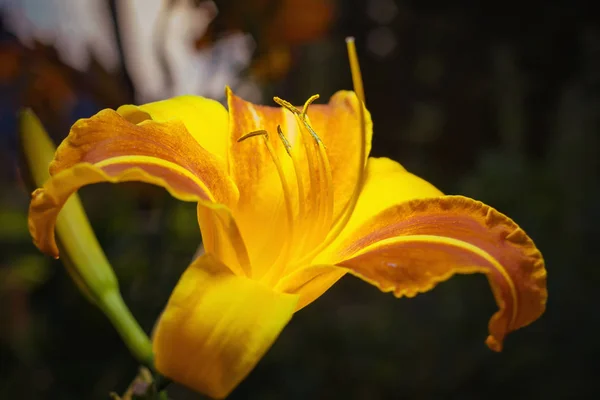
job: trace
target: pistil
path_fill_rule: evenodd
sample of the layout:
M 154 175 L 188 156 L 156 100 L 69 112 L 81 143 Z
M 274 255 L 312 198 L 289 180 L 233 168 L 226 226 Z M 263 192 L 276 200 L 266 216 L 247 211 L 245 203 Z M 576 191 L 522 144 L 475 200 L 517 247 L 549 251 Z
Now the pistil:
M 361 73 L 355 45 L 354 38 L 350 37 L 346 39 L 349 59 L 354 90 L 357 95 L 359 102 L 359 121 L 361 129 L 360 152 L 357 183 L 350 199 L 337 219 L 334 223 L 326 238 L 317 246 L 303 256 L 298 262 L 301 263 L 309 260 L 323 250 L 337 238 L 346 226 L 355 208 L 364 182 L 366 158 L 366 134 L 364 109 L 365 103 L 365 98 Z

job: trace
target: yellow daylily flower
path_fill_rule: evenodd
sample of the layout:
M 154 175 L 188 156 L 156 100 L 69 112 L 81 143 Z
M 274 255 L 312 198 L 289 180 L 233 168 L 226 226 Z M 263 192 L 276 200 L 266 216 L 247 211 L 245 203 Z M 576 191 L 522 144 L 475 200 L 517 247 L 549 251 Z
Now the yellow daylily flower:
M 153 342 L 156 368 L 165 376 L 218 399 L 227 396 L 263 356 L 295 312 L 314 301 L 347 272 L 399 297 L 411 297 L 426 291 L 455 274 L 485 273 L 499 308 L 489 321 L 488 347 L 500 351 L 505 335 L 536 320 L 544 311 L 547 296 L 545 263 L 531 239 L 509 218 L 483 203 L 461 196 L 448 196 L 388 158 L 369 158 L 373 125 L 365 107 L 354 50 L 350 49 L 356 93 L 344 90 L 333 95 L 327 104 L 310 105 L 314 97 L 299 109 L 276 97 L 279 107 L 253 105 L 227 90 L 228 110 L 213 100 L 189 95 L 149 104 L 102 111 L 90 118 L 76 121 L 50 166 L 51 179 L 33 194 L 30 210 L 30 229 L 36 245 L 47 254 L 59 256 L 54 237 L 55 218 L 68 197 L 84 185 L 101 182 L 140 181 L 158 185 L 180 200 L 197 202 L 205 254 L 192 262 L 180 279 L 156 327 Z

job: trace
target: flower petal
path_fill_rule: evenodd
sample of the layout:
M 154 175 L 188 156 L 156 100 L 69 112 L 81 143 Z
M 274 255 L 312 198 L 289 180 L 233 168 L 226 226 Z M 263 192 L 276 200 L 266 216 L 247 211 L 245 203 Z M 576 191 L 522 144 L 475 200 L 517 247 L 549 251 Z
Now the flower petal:
M 59 147 L 50 168 L 51 178 L 44 186 L 33 193 L 29 216 L 30 230 L 36 244 L 42 251 L 57 257 L 58 253 L 54 237 L 54 227 L 58 213 L 70 195 L 85 185 L 102 182 L 140 181 L 162 186 L 179 199 L 186 201 L 198 201 L 207 206 L 218 203 L 230 205 L 237 201 L 237 188 L 223 170 L 223 164 L 200 146 L 187 132 L 182 123 L 173 121 L 165 123 L 147 121 L 135 126 L 111 110 L 105 110 L 90 119 L 78 121 L 73 127 L 68 137 Z
M 261 140 L 249 139 L 239 144 L 239 138 L 253 131 L 266 130 L 269 134 L 269 140 L 281 165 L 290 187 L 295 216 L 299 213 L 298 207 L 301 202 L 307 210 L 312 206 L 308 196 L 316 194 L 309 190 L 310 175 L 307 155 L 300 138 L 301 134 L 294 115 L 284 108 L 255 105 L 236 96 L 228 89 L 228 102 L 230 117 L 229 160 L 229 170 L 240 191 L 240 199 L 236 217 L 249 248 L 253 249 L 253 265 L 270 266 L 279 253 L 273 249 L 281 249 L 283 240 L 289 235 L 278 221 L 285 221 L 285 203 L 278 172 L 266 147 Z M 310 123 L 325 145 L 331 169 L 334 203 L 333 218 L 339 214 L 350 198 L 358 180 L 357 163 L 360 157 L 356 150 L 360 143 L 359 102 L 354 92 L 337 92 L 326 105 L 312 105 L 307 109 Z M 294 166 L 277 134 L 277 125 L 280 125 L 298 159 L 304 198 L 299 199 Z M 370 149 L 372 132 L 370 116 L 366 111 L 367 153 Z M 306 218 L 301 216 L 297 219 L 303 222 Z
M 382 211 L 397 204 L 414 199 L 442 196 L 444 194 L 428 182 L 409 172 L 399 163 L 388 158 L 377 158 L 369 157 L 367 165 L 364 185 L 353 213 L 345 231 L 351 231 Z
M 353 237 L 338 249 L 339 265 L 347 268 L 355 275 L 377 286 L 384 292 L 393 291 L 397 297 L 405 296 L 410 297 L 433 288 L 436 284 L 449 278 L 456 273 L 483 273 L 487 275 L 499 308 L 489 322 L 490 335 L 485 343 L 494 350 L 501 351 L 503 338 L 509 332 L 527 325 L 539 317 L 544 311 L 547 296 L 546 283 L 546 273 L 542 256 L 530 238 L 512 220 L 485 204 L 462 196 L 444 196 L 439 198 L 414 200 L 385 210 L 353 233 Z
M 85 162 L 96 164 L 108 159 L 119 157 L 140 156 L 150 157 L 160 162 L 164 162 L 179 166 L 202 181 L 208 191 L 207 196 L 219 203 L 233 205 L 237 200 L 238 193 L 232 180 L 227 176 L 224 163 L 199 145 L 180 121 L 158 122 L 148 120 L 136 125 L 128 121 L 113 110 L 105 109 L 89 119 L 81 119 L 74 124 L 68 136 L 58 148 L 54 159 L 50 166 L 50 174 L 53 175 L 78 163 Z
M 227 158 L 228 118 L 227 110 L 217 101 L 194 95 L 185 95 L 137 106 L 131 105 L 125 105 L 118 108 L 117 112 L 131 122 L 137 124 L 146 120 L 153 120 L 158 122 L 175 121 L 181 121 L 185 126 L 187 130 L 202 147 L 212 154 L 219 157 L 225 162 Z
M 386 209 L 396 205 L 413 199 L 437 197 L 444 194 L 431 184 L 406 170 L 401 164 L 388 158 L 376 158 L 370 157 L 367 163 L 365 179 L 357 204 L 346 226 L 339 236 L 325 249 L 317 256 L 315 262 L 329 264 L 333 256 L 330 253 L 341 246 L 348 240 L 348 236 L 353 236 L 358 228 Z
M 280 292 L 299 295 L 299 299 L 296 308 L 296 312 L 310 304 L 324 293 L 348 272 L 347 269 L 331 265 L 312 265 L 307 267 L 295 270 L 286 276 L 279 280 L 274 289 Z
M 251 273 L 250 262 L 246 247 L 236 222 L 234 219 L 230 209 L 224 206 L 213 204 L 208 205 L 203 202 L 199 202 L 197 209 L 198 223 L 201 228 L 202 242 L 205 253 L 215 255 L 220 261 L 226 265 L 237 275 L 250 277 Z
M 292 317 L 297 302 L 298 296 L 278 293 L 256 281 L 233 275 L 226 266 L 207 254 L 194 261 L 185 272 L 176 287 L 156 327 L 153 343 L 156 369 L 166 376 L 195 390 L 216 398 L 226 397 L 254 367 L 263 356 Z

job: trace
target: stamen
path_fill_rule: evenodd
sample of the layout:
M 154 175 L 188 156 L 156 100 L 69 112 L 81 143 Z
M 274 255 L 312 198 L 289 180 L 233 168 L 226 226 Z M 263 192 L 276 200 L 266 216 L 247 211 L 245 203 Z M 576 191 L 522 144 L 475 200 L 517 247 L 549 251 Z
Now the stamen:
M 316 188 L 317 181 L 319 178 L 319 186 L 324 179 L 320 179 L 320 169 L 314 170 L 317 163 L 315 159 L 314 149 L 310 146 L 306 136 L 306 131 L 302 128 L 307 125 L 305 118 L 300 118 L 301 112 L 294 106 L 290 103 L 278 97 L 272 99 L 278 104 L 292 113 L 296 119 L 300 133 L 300 138 L 302 142 L 307 159 L 308 165 L 310 183 L 309 184 L 308 201 L 310 205 L 311 215 L 302 216 L 304 220 L 318 220 L 320 211 L 319 194 L 323 189 L 322 187 Z M 307 234 L 301 240 L 312 239 L 308 244 L 313 247 L 314 241 L 322 239 L 313 234 Z M 319 142 L 321 141 L 314 131 L 308 131 L 314 140 Z M 296 246 L 299 250 L 303 250 L 300 246 Z M 317 227 L 314 223 L 311 227 Z M 301 169 L 296 168 L 298 172 Z M 304 199 L 300 197 L 301 201 Z
M 301 116 L 303 119 L 306 115 L 308 110 L 309 105 L 311 104 L 320 97 L 318 94 L 314 94 L 316 95 L 311 96 L 305 103 L 301 112 Z
M 277 130 L 279 137 L 285 148 L 292 162 L 293 168 L 295 173 L 298 197 L 298 215 L 297 222 L 299 231 L 302 232 L 304 228 L 305 218 L 305 208 L 304 199 L 305 201 L 304 185 L 302 179 L 300 164 L 299 163 L 296 156 L 292 153 L 292 147 L 282 130 L 280 125 L 278 125 Z M 299 237 L 297 243 L 294 244 L 294 250 L 299 251 L 304 244 L 305 237 Z
M 331 166 L 328 159 L 324 143 L 311 126 L 307 114 L 308 108 L 320 95 L 312 95 L 305 103 L 301 112 L 290 103 L 278 97 L 274 97 L 275 102 L 291 112 L 295 116 L 300 129 L 300 134 L 305 150 L 308 163 L 310 183 L 309 201 L 312 205 L 310 210 L 317 215 L 307 217 L 313 221 L 311 232 L 303 237 L 302 240 L 311 239 L 307 245 L 313 247 L 325 238 L 330 229 L 333 215 L 333 190 Z M 297 172 L 297 183 L 299 190 L 299 204 L 303 207 L 303 185 L 300 177 Z M 278 126 L 278 132 L 286 150 L 291 155 L 289 143 Z M 306 132 L 314 139 L 315 148 L 311 148 L 306 141 Z M 296 172 L 300 171 L 297 161 L 293 156 L 292 160 Z M 304 210 L 299 208 L 299 216 L 304 217 Z M 300 251 L 305 243 L 294 246 Z M 315 183 L 318 178 L 319 187 L 317 189 Z
M 259 136 L 263 136 L 267 138 L 268 138 L 268 132 L 265 130 L 255 130 L 257 131 L 253 131 L 246 134 L 237 139 L 237 142 L 241 142 L 251 137 Z
M 262 136 L 264 140 L 267 149 L 272 160 L 276 167 L 282 188 L 285 203 L 288 228 L 290 231 L 290 240 L 284 240 L 283 247 L 275 263 L 285 262 L 289 254 L 290 246 L 294 240 L 294 232 L 295 232 L 291 193 L 282 165 L 276 154 L 275 150 L 269 140 L 269 136 L 267 130 L 256 130 L 258 131 L 253 131 L 242 136 L 236 141 L 241 142 L 251 137 Z
M 311 248 L 324 239 L 329 231 L 333 212 L 333 191 L 331 167 L 326 152 L 325 145 L 309 123 L 308 115 L 296 114 L 302 135 L 305 136 L 307 132 L 313 139 L 315 148 L 309 150 L 309 146 L 305 146 L 309 162 L 309 171 L 311 171 L 311 178 L 314 176 L 319 176 L 319 184 L 318 191 L 315 190 L 314 179 L 311 179 L 311 199 L 313 202 L 313 209 L 317 211 L 311 231 L 307 236 L 312 240 L 307 244 Z M 317 97 L 313 96 L 306 104 L 310 104 Z
M 313 221 L 318 219 L 320 207 L 318 194 L 320 191 L 321 187 L 317 188 L 317 183 L 321 186 L 321 181 L 317 164 L 316 164 L 314 147 L 311 146 L 307 137 L 306 130 L 302 129 L 303 125 L 297 113 L 295 115 L 299 130 L 302 142 L 307 159 L 309 178 L 309 182 L 308 201 L 310 205 L 310 215 L 306 215 L 305 221 Z M 312 232 L 307 232 L 303 238 L 304 241 L 303 245 L 308 245 L 312 246 L 316 235 L 312 234 Z M 311 224 L 310 228 L 314 228 L 314 224 Z M 298 249 L 303 251 L 303 248 Z
M 309 105 L 311 104 L 320 97 L 317 93 L 308 99 L 305 103 L 301 112 L 294 106 L 290 103 L 276 96 L 273 99 L 276 103 L 285 108 L 291 112 L 296 116 L 300 116 L 301 120 L 308 130 L 313 138 L 318 142 L 322 143 L 320 138 L 308 123 L 306 116 Z
M 291 151 L 292 147 L 288 140 L 285 136 L 282 130 L 280 125 L 277 125 L 277 131 L 280 139 L 284 146 L 286 151 L 291 158 L 292 154 Z
M 299 206 L 298 217 L 300 219 L 304 217 L 304 186 L 302 182 L 301 171 L 300 166 L 297 159 L 293 154 L 291 145 L 288 140 L 285 136 L 279 124 L 277 127 L 278 134 L 287 152 L 291 159 L 295 173 L 296 177 L 296 181 L 299 201 L 298 200 Z
M 309 119 L 307 113 L 309 105 L 319 98 L 320 96 L 317 94 L 310 97 L 305 103 L 302 111 L 300 115 L 302 122 L 317 144 L 319 157 L 324 176 L 321 176 L 321 180 L 325 183 L 324 191 L 325 195 L 324 201 L 321 202 L 322 208 L 319 208 L 319 219 L 322 221 L 321 226 L 322 231 L 328 232 L 331 226 L 331 221 L 333 214 L 334 201 L 333 196 L 333 188 L 331 167 L 326 152 L 326 147 L 320 138 L 309 123 Z
M 297 108 L 287 101 L 276 96 L 272 98 L 276 103 L 292 112 L 295 116 L 296 115 L 300 112 L 299 111 Z
M 322 224 L 322 229 L 324 229 L 328 232 L 330 228 L 331 219 L 333 214 L 333 191 L 332 172 L 326 151 L 326 147 L 320 138 L 316 133 L 307 120 L 307 116 L 304 117 L 303 122 L 305 126 L 315 140 L 318 149 L 319 159 L 323 171 L 324 179 L 322 179 L 325 183 L 324 191 L 326 194 L 325 199 L 323 203 L 324 209 L 323 213 L 320 217 Z
M 321 139 L 316 133 L 307 120 L 308 117 L 304 114 L 303 118 L 301 115 L 301 120 L 308 131 L 315 141 L 319 144 L 323 145 L 323 147 L 325 147 Z

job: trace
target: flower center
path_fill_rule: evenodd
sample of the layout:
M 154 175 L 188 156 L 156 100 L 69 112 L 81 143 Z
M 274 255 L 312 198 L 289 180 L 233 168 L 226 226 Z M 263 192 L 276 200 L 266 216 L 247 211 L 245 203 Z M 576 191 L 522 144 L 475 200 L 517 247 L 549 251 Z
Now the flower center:
M 292 191 L 282 163 L 269 139 L 269 133 L 265 130 L 259 130 L 251 132 L 239 138 L 238 142 L 254 137 L 262 137 L 269 154 L 277 170 L 284 198 L 286 211 L 287 237 L 274 264 L 262 279 L 273 283 L 285 272 L 295 267 L 295 261 L 302 257 L 326 238 L 332 224 L 334 200 L 333 195 L 332 172 L 324 143 L 312 127 L 307 113 L 309 105 L 320 97 L 315 95 L 306 100 L 302 112 L 285 100 L 275 97 L 274 101 L 291 112 L 297 123 L 303 153 L 293 148 L 281 127 L 277 125 L 277 134 L 291 160 L 296 186 L 297 202 L 294 202 Z M 298 157 L 306 157 L 306 167 L 299 161 Z M 306 187 L 304 174 L 308 174 L 308 187 Z
M 269 140 L 269 136 L 266 130 L 253 131 L 239 138 L 238 142 L 257 136 L 262 136 L 272 160 L 276 167 L 285 200 L 287 227 L 286 237 L 273 265 L 260 279 L 267 284 L 273 285 L 283 276 L 308 263 L 335 240 L 345 228 L 356 206 L 365 179 L 366 152 L 365 99 L 361 75 L 353 37 L 346 39 L 354 89 L 359 101 L 359 114 L 361 130 L 357 181 L 353 192 L 349 200 L 334 220 L 334 197 L 332 172 L 324 143 L 312 127 L 307 112 L 311 103 L 318 99 L 318 95 L 311 96 L 300 111 L 290 103 L 277 97 L 273 100 L 292 113 L 297 123 L 301 145 L 292 146 L 279 125 L 277 125 L 278 136 L 290 158 L 296 182 L 297 203 L 293 201 L 293 193 L 286 178 L 286 170 Z M 305 174 L 308 174 L 308 185 L 305 184 Z M 306 165 L 302 163 L 299 157 L 306 160 Z

